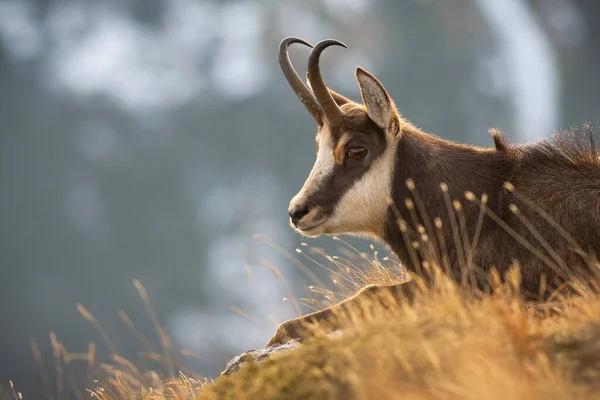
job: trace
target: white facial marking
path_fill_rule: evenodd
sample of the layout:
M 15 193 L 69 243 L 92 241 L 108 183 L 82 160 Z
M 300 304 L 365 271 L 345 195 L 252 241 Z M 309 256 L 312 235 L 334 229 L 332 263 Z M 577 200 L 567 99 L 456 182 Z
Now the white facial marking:
M 388 206 L 387 200 L 391 193 L 391 188 L 396 142 L 388 136 L 389 141 L 384 153 L 377 158 L 369 167 L 365 174 L 348 189 L 336 205 L 333 214 L 325 225 L 335 233 L 361 233 L 372 234 L 382 237 Z
M 321 188 L 324 184 L 324 180 L 332 173 L 335 166 L 335 162 L 334 151 L 331 145 L 331 140 L 329 131 L 325 125 L 319 133 L 319 148 L 317 154 L 316 160 L 311 171 L 302 188 L 297 195 L 293 197 L 290 203 L 290 209 L 298 205 L 302 205 L 310 195 Z M 301 220 L 298 227 L 302 230 L 303 226 L 310 226 L 317 222 L 323 222 L 313 220 L 319 217 L 320 209 L 315 209 Z M 323 226 L 318 226 L 301 232 L 308 236 L 316 236 L 323 233 Z
M 325 178 L 332 173 L 335 166 L 335 159 L 329 133 L 324 127 L 319 135 L 319 151 L 318 149 L 316 160 L 310 173 L 299 193 L 292 199 L 292 204 L 301 204 L 308 196 L 322 185 Z

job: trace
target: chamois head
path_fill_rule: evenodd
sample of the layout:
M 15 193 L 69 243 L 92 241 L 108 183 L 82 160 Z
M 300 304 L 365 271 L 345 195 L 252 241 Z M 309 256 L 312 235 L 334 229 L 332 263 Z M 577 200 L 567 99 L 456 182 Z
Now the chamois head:
M 320 73 L 319 58 L 324 49 L 333 45 L 347 47 L 337 40 L 325 40 L 318 43 L 311 51 L 308 62 L 307 79 L 309 86 L 305 85 L 292 66 L 288 54 L 288 46 L 293 43 L 300 43 L 312 47 L 308 42 L 296 37 L 288 37 L 281 42 L 279 52 L 279 62 L 284 75 L 291 87 L 317 123 L 316 147 L 317 151 L 315 164 L 301 190 L 290 202 L 288 210 L 292 227 L 302 234 L 313 237 L 322 234 L 335 234 L 348 233 L 381 235 L 388 206 L 387 201 L 391 191 L 391 182 L 396 145 L 401 135 L 402 121 L 389 94 L 379 80 L 359 66 L 355 72 L 363 103 L 357 103 L 327 88 Z

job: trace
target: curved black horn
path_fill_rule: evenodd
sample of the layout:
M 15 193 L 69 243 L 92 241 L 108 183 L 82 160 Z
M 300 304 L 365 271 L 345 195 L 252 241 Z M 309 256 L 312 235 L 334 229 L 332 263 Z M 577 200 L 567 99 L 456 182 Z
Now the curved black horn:
M 323 111 L 319 103 L 310 89 L 306 86 L 293 67 L 288 52 L 288 45 L 295 43 L 300 43 L 312 48 L 313 46 L 303 39 L 296 37 L 287 37 L 280 42 L 279 53 L 279 64 L 284 75 L 289 84 L 311 115 L 319 125 L 323 125 Z
M 347 46 L 338 40 L 330 39 L 319 42 L 313 49 L 310 54 L 308 64 L 308 77 L 312 90 L 324 113 L 324 116 L 331 125 L 336 126 L 342 123 L 343 119 L 343 113 L 335 101 L 328 89 L 321 75 L 319 64 L 319 57 L 323 50 L 330 46 L 335 45 L 346 48 Z

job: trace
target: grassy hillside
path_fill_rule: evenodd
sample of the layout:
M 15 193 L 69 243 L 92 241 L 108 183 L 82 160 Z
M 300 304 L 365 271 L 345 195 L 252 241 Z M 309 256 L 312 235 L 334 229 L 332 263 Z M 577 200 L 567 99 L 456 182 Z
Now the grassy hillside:
M 413 306 L 403 305 L 389 309 L 372 306 L 366 318 L 356 321 L 352 328 L 339 334 L 328 336 L 329 329 L 325 327 L 297 349 L 256 363 L 250 362 L 235 373 L 212 381 L 179 373 L 168 337 L 157 323 L 161 347 L 152 355 L 163 367 L 144 368 L 116 355 L 107 363 L 95 361 L 93 346 L 84 354 L 69 354 L 56 337 L 52 338 L 57 368 L 63 371 L 79 359 L 84 361 L 96 381 L 86 387 L 76 387 L 63 375 L 49 385 L 63 391 L 57 398 L 144 399 L 405 399 L 581 399 L 600 398 L 600 297 L 589 290 L 582 290 L 584 296 L 570 299 L 555 299 L 545 304 L 531 305 L 521 301 L 517 290 L 519 274 L 516 268 L 509 272 L 506 282 L 496 296 L 490 297 L 462 291 L 443 277 L 439 277 L 437 287 L 419 294 L 417 303 Z M 361 269 L 351 267 L 340 258 L 323 255 L 336 269 L 331 270 L 338 292 L 314 290 L 314 303 L 333 303 L 340 299 L 335 293 L 347 294 L 368 283 L 386 283 L 402 279 L 402 269 L 387 259 L 379 260 L 376 252 L 372 258 L 360 253 Z M 90 323 L 99 324 L 81 305 L 78 310 Z M 135 282 L 138 290 L 152 312 L 147 294 L 139 282 Z M 309 248 L 303 248 L 299 253 L 311 259 Z M 4 393 L 13 398 L 11 387 Z
M 387 312 L 375 312 L 368 321 L 359 323 L 351 333 L 333 338 L 323 337 L 308 341 L 298 350 L 244 367 L 236 374 L 219 379 L 199 393 L 198 399 L 241 398 L 278 399 L 282 398 L 299 399 L 324 398 L 349 399 L 583 399 L 600 397 L 600 297 L 575 300 L 555 309 L 528 308 L 511 292 L 503 296 L 481 300 L 468 300 L 450 288 L 436 292 L 426 294 L 420 306 Z

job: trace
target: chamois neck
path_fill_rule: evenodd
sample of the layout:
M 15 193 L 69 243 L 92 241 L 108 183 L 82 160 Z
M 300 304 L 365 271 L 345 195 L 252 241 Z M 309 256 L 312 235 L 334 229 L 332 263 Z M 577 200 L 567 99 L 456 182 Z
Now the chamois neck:
M 477 197 L 485 193 L 489 196 L 488 207 L 498 211 L 502 206 L 503 183 L 509 180 L 516 164 L 506 152 L 498 151 L 493 148 L 485 149 L 467 145 L 454 143 L 426 133 L 412 127 L 403 130 L 402 136 L 397 145 L 391 191 L 391 195 L 396 211 L 392 209 L 388 210 L 388 218 L 384 232 L 384 239 L 401 260 L 405 262 L 405 243 L 398 226 L 398 214 L 412 229 L 416 229 L 415 222 L 424 226 L 433 224 L 433 219 L 438 217 L 446 224 L 448 220 L 448 207 L 439 184 L 444 183 L 448 186 L 448 195 L 452 201 L 457 200 L 461 202 L 466 220 L 478 214 L 474 204 L 465 201 L 465 191 L 472 191 Z M 406 207 L 406 199 L 416 200 L 412 192 L 407 188 L 406 181 L 410 178 L 414 182 L 416 191 L 427 216 L 422 215 L 418 207 L 412 214 Z
M 455 143 L 414 129 L 405 132 L 398 144 L 395 171 L 394 185 L 404 187 L 406 179 L 412 178 L 422 196 L 432 197 L 434 193 L 440 192 L 440 183 L 447 183 L 450 193 L 462 199 L 466 190 L 489 193 L 499 183 L 498 179 L 504 178 L 512 171 L 510 158 L 507 153 L 498 151 L 493 148 L 483 148 L 462 144 Z

